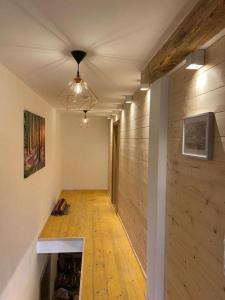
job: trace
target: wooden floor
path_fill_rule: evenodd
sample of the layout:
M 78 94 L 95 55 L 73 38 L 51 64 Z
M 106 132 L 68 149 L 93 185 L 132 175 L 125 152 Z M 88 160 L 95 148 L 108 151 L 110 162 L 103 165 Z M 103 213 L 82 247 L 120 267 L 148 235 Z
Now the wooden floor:
M 51 216 L 48 221 L 39 238 L 85 237 L 85 246 L 83 259 L 82 298 L 82 300 L 88 300 L 97 299 L 101 300 L 130 299 L 140 300 L 145 299 L 145 292 L 146 284 L 144 276 L 130 245 L 124 230 L 109 200 L 106 192 L 102 191 L 66 191 L 61 194 L 71 205 L 70 213 L 68 216 L 56 217 Z

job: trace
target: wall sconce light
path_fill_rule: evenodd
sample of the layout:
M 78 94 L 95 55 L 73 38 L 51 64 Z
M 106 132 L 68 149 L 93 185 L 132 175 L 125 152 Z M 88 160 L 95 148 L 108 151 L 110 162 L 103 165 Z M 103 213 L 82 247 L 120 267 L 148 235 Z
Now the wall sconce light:
M 186 69 L 193 70 L 197 70 L 204 66 L 205 62 L 205 51 L 204 49 L 200 49 L 190 54 L 186 57 L 186 64 L 185 62 Z
M 140 87 L 140 91 L 148 91 L 150 88 L 149 84 L 147 83 L 141 83 Z
M 124 95 L 125 99 L 125 104 L 131 104 L 133 101 L 133 96 L 131 95 Z

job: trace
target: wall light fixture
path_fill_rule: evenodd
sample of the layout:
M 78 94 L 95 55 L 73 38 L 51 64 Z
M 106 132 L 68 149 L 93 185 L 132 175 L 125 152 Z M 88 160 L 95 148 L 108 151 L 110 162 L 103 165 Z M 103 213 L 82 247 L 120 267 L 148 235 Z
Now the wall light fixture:
M 197 70 L 204 66 L 205 62 L 205 50 L 203 49 L 201 49 L 189 54 L 186 58 L 186 64 L 185 62 L 186 69 L 193 70 Z
M 148 91 L 150 88 L 149 83 L 141 83 L 140 88 L 141 91 Z
M 131 95 L 124 95 L 125 99 L 125 104 L 131 104 L 133 101 L 133 96 Z

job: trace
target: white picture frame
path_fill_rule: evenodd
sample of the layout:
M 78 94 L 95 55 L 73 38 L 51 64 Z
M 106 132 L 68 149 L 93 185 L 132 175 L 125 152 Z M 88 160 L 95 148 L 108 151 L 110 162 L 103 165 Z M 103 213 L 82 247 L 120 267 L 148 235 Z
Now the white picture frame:
M 183 119 L 183 126 L 182 149 L 182 155 L 189 157 L 200 159 L 208 160 L 212 159 L 213 151 L 213 127 L 214 113 L 210 112 L 201 114 L 187 117 Z

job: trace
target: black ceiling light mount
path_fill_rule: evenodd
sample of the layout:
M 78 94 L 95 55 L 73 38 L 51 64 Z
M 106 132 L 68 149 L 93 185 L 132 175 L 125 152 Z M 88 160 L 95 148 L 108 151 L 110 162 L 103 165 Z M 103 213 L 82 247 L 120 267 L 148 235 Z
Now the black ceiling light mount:
M 88 54 L 84 51 L 80 50 L 75 50 L 71 51 L 71 54 L 77 63 L 78 67 L 77 72 L 77 77 L 79 77 L 79 66 L 80 64 L 86 56 Z
M 87 115 L 88 110 L 83 110 L 84 116 L 82 120 L 82 127 L 87 127 L 89 122 L 89 118 L 88 120 Z
M 84 82 L 80 76 L 79 68 L 80 64 L 83 60 L 86 57 L 87 53 L 81 50 L 74 50 L 70 52 L 72 53 L 71 54 L 77 63 L 77 75 L 72 82 L 69 83 L 69 84 L 71 88 L 74 92 L 76 95 L 81 94 L 84 86 Z
M 75 50 L 71 51 L 71 54 L 76 61 L 78 65 L 79 65 L 86 56 L 88 54 L 84 51 L 80 50 Z
M 87 115 L 88 110 L 83 110 L 84 113 L 84 117 L 87 118 L 86 113 Z

